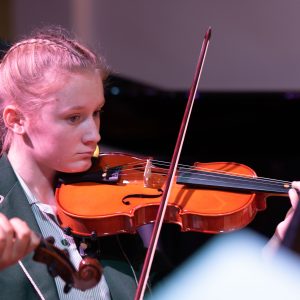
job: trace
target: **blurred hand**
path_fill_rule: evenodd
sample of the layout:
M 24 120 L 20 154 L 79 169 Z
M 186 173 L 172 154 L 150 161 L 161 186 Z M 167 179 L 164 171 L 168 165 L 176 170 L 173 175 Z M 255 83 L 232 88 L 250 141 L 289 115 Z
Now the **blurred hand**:
M 299 201 L 300 186 L 300 181 L 295 181 L 291 183 L 293 188 L 289 190 L 289 196 L 291 204 L 291 208 L 288 211 L 284 220 L 278 224 L 276 231 L 276 235 L 277 234 L 279 239 L 282 240 L 284 236 L 292 218 L 294 214 L 296 208 Z
M 36 234 L 31 230 L 25 222 L 20 219 L 16 218 L 9 219 L 4 215 L 0 213 L 0 270 L 11 265 L 16 263 L 17 261 L 25 256 L 35 249 L 39 244 L 40 240 Z
M 278 248 L 279 248 L 284 237 L 287 229 L 291 221 L 298 203 L 299 201 L 300 185 L 300 181 L 295 181 L 293 182 L 292 183 L 292 187 L 289 191 L 289 196 L 291 204 L 291 208 L 288 211 L 286 215 L 284 220 L 277 225 L 276 229 L 274 234 L 263 249 L 263 253 L 265 257 L 270 257 L 270 253 L 271 254 L 275 253 Z

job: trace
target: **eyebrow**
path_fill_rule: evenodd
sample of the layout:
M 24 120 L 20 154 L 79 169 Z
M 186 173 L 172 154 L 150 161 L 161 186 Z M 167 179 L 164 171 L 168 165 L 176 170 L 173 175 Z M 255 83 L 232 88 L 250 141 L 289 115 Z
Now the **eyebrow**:
M 66 110 L 65 108 L 63 112 L 75 110 L 80 110 L 86 108 L 86 106 L 84 105 L 75 105 L 77 106 L 72 106 L 66 108 Z M 104 105 L 105 101 L 103 104 L 100 104 L 96 106 L 96 109 L 101 109 Z

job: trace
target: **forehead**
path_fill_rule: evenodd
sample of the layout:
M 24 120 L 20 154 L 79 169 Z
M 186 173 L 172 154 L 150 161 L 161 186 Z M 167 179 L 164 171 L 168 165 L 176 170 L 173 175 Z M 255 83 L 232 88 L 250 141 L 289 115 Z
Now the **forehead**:
M 81 73 L 68 74 L 57 80 L 57 88 L 51 96 L 54 101 L 52 102 L 53 104 L 68 105 L 84 105 L 84 106 L 89 104 L 101 106 L 104 104 L 104 90 L 102 80 L 99 74 L 95 72 L 79 72 Z

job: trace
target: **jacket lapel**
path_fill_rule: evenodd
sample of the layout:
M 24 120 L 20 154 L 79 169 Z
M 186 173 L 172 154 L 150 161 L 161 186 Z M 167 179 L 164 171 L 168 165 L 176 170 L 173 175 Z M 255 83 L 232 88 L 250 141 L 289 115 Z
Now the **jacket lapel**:
M 4 155 L 0 160 L 0 167 L 1 171 L 0 178 L 0 194 L 5 198 L 0 204 L 0 211 L 5 214 L 8 218 L 17 217 L 25 221 L 34 232 L 41 235 L 38 225 L 35 219 L 30 206 L 29 206 L 27 198 L 14 173 L 6 156 Z M 49 274 L 47 270 L 47 266 L 41 263 L 32 260 L 33 253 L 25 257 L 22 261 L 23 264 L 29 274 L 46 299 L 58 299 L 57 293 L 54 280 Z M 19 267 L 17 264 L 13 267 Z
M 101 260 L 101 264 L 103 265 L 104 271 L 104 275 L 108 285 L 113 300 L 130 300 L 134 299 L 136 289 L 137 285 L 135 281 L 132 277 L 131 270 L 128 269 L 128 264 L 125 262 L 114 260 Z

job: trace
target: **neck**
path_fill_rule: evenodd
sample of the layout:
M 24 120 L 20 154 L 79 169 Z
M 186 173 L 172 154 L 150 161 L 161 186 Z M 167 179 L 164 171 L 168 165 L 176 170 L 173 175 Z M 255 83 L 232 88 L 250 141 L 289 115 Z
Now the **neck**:
M 51 206 L 55 206 L 54 190 L 54 184 L 55 176 L 56 172 L 45 167 L 40 164 L 27 153 L 18 150 L 12 145 L 8 153 L 8 158 L 13 168 L 22 178 L 29 188 L 34 195 L 42 202 Z

